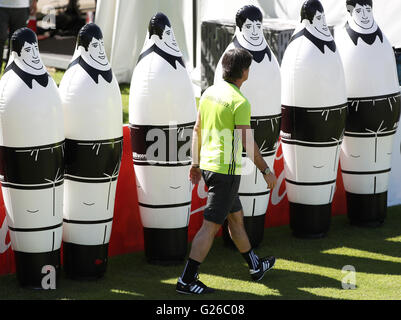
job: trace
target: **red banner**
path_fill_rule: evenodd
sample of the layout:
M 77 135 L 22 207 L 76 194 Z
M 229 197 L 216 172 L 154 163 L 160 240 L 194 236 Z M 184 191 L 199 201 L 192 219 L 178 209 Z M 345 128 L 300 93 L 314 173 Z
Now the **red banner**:
M 109 247 L 109 255 L 112 256 L 137 251 L 142 251 L 144 248 L 143 231 L 139 213 L 136 183 L 131 149 L 130 134 L 128 126 L 124 126 L 124 139 L 122 163 L 117 185 L 114 217 L 110 242 Z M 280 144 L 275 160 L 274 168 L 278 181 L 277 187 L 272 191 L 266 216 L 265 225 L 266 228 L 276 226 L 285 225 L 289 225 L 289 212 L 285 186 L 283 157 Z M 5 214 L 5 208 L 1 192 L 0 193 L 0 274 L 15 273 L 14 257 L 11 246 Z M 206 203 L 207 193 L 203 179 L 199 185 L 193 186 L 192 195 L 191 216 L 189 224 L 189 241 L 191 241 L 202 224 L 203 218 L 203 208 Z M 332 211 L 332 215 L 346 214 L 346 209 L 345 194 L 340 170 L 338 170 L 337 183 L 337 189 L 333 200 Z

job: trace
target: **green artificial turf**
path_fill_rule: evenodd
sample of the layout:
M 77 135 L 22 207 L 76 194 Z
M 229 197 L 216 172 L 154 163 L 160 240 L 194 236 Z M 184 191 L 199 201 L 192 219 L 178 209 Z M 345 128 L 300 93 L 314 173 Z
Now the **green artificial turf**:
M 146 262 L 143 251 L 109 258 L 108 271 L 102 279 L 87 282 L 68 280 L 62 272 L 57 290 L 41 291 L 19 288 L 15 275 L 0 276 L 0 299 L 146 299 L 150 300 L 189 299 L 227 299 L 231 300 L 284 299 L 390 299 L 401 299 L 401 206 L 388 208 L 388 216 L 384 225 L 378 228 L 362 228 L 350 226 L 346 216 L 333 217 L 329 234 L 324 239 L 310 240 L 298 239 L 293 237 L 288 226 L 277 227 L 265 229 L 264 240 L 256 250 L 259 255 L 275 255 L 277 259 L 275 267 L 265 275 L 261 282 L 251 282 L 246 264 L 240 254 L 231 248 L 225 246 L 221 237 L 217 238 L 206 260 L 200 267 L 200 279 L 208 285 L 217 289 L 216 293 L 206 296 L 192 296 L 180 295 L 175 292 L 176 280 L 183 270 L 184 264 L 172 266 L 151 265 Z M 356 289 L 342 289 L 342 279 L 348 274 L 342 273 L 342 268 L 348 264 L 355 268 Z

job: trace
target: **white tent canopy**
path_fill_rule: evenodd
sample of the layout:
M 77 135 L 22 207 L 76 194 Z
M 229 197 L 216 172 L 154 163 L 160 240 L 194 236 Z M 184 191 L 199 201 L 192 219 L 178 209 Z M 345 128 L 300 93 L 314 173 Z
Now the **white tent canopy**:
M 102 28 L 105 40 L 106 48 L 109 57 L 115 74 L 120 82 L 129 82 L 144 42 L 150 18 L 157 12 L 164 12 L 169 18 L 188 69 L 193 72 L 193 79 L 200 78 L 199 72 L 200 60 L 200 29 L 202 21 L 211 20 L 234 20 L 237 10 L 244 5 L 253 4 L 261 8 L 265 18 L 277 18 L 289 20 L 299 20 L 300 7 L 305 0 L 146 0 L 98 0 L 95 21 Z M 401 12 L 401 0 L 373 0 L 374 14 L 377 22 L 394 47 L 401 47 L 401 20 L 398 16 Z M 324 6 L 328 25 L 337 26 L 345 22 L 347 15 L 345 4 L 345 0 L 320 0 Z

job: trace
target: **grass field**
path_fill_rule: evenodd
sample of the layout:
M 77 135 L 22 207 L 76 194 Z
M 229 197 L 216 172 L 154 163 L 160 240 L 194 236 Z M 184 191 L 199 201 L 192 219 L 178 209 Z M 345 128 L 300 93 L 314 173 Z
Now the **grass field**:
M 275 268 L 267 273 L 260 283 L 251 282 L 246 265 L 239 253 L 232 249 L 225 247 L 221 237 L 217 238 L 212 249 L 200 270 L 200 279 L 210 286 L 217 288 L 217 292 L 208 296 L 181 296 L 174 291 L 177 278 L 181 273 L 184 265 L 168 266 L 148 265 L 142 251 L 110 258 L 107 271 L 104 277 L 96 281 L 80 282 L 67 279 L 62 272 L 58 288 L 50 291 L 35 291 L 19 288 L 15 275 L 0 276 L 0 299 L 133 299 L 162 300 L 179 299 L 183 300 L 194 299 L 236 300 L 283 299 L 330 299 L 397 300 L 401 299 L 401 206 L 389 208 L 385 224 L 381 228 L 368 229 L 349 226 L 346 216 L 333 217 L 331 228 L 327 237 L 319 240 L 303 240 L 292 237 L 288 226 L 277 227 L 266 229 L 264 240 L 256 251 L 260 255 L 275 255 L 277 259 Z M 342 279 L 347 275 L 341 272 L 345 265 L 352 265 L 356 271 L 356 288 L 352 290 L 342 290 Z

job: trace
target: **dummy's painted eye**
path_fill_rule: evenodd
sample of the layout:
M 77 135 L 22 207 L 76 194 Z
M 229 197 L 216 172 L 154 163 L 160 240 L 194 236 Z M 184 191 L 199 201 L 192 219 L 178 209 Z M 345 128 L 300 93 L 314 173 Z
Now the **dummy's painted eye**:
M 355 11 L 358 13 L 362 12 L 361 11 L 361 9 L 356 9 Z
M 247 29 L 250 29 L 251 27 L 251 25 L 249 24 L 247 24 L 245 25 Z
M 321 16 L 319 15 L 320 16 L 316 16 L 316 19 L 320 21 L 321 20 Z
M 31 48 L 25 48 L 24 50 L 29 53 L 31 50 Z

